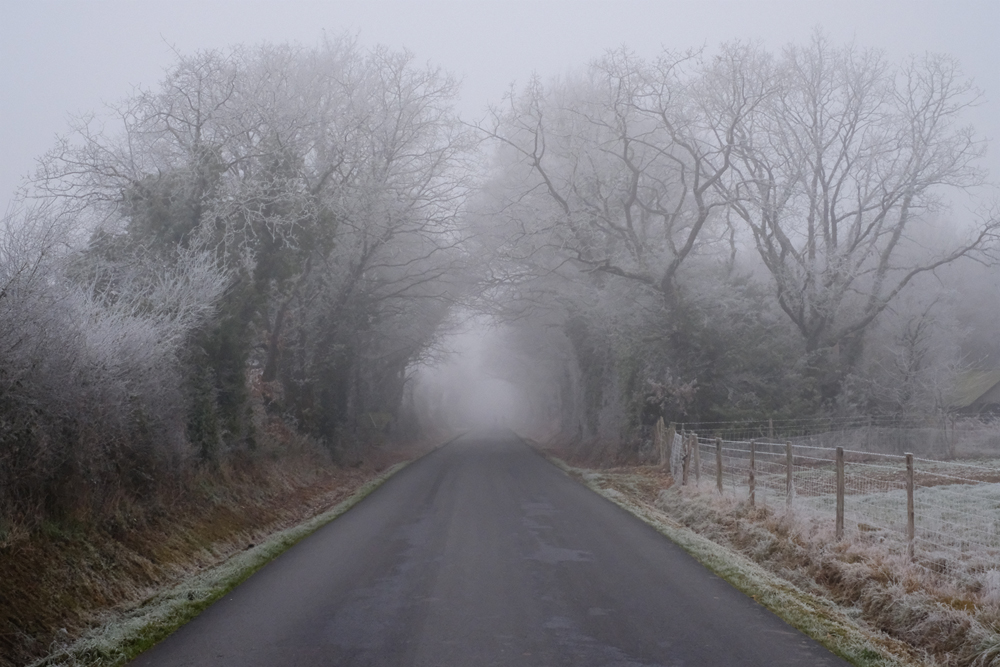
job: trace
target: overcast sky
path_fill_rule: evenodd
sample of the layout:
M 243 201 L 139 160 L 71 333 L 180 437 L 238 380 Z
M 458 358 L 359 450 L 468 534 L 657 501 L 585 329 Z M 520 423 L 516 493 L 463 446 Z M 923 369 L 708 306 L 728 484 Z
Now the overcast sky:
M 853 39 L 860 45 L 883 48 L 894 58 L 927 51 L 947 52 L 957 57 L 985 94 L 985 101 L 969 118 L 984 134 L 1000 142 L 1000 0 L 822 0 L 577 0 L 327 1 L 117 0 L 0 0 L 0 206 L 8 199 L 22 177 L 65 127 L 68 115 L 100 110 L 103 104 L 123 97 L 135 86 L 154 87 L 179 53 L 261 41 L 315 43 L 324 34 L 356 33 L 363 43 L 410 49 L 419 60 L 442 66 L 463 79 L 462 115 L 478 116 L 489 100 L 496 101 L 511 82 L 524 82 L 534 71 L 545 77 L 575 69 L 608 49 L 626 44 L 640 55 L 653 56 L 663 47 L 678 49 L 716 44 L 736 38 L 757 40 L 775 49 L 791 41 L 804 41 L 818 25 L 838 44 Z M 1000 178 L 1000 144 L 987 159 L 995 178 Z

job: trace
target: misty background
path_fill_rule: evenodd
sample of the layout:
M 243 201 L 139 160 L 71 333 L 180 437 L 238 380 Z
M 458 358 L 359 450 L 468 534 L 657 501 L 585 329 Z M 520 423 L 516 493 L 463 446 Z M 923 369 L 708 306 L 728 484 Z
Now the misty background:
M 8 2 L 0 26 L 0 195 L 7 201 L 0 250 L 0 504 L 11 517 L 96 511 L 226 461 L 270 461 L 304 451 L 350 466 L 384 445 L 472 428 L 510 428 L 541 439 L 559 439 L 606 459 L 650 458 L 651 427 L 659 419 L 717 430 L 725 425 L 888 425 L 953 430 L 960 421 L 990 422 L 992 402 L 966 414 L 968 393 L 1000 369 L 998 175 L 997 3 L 801 2 L 210 3 Z
M 984 93 L 982 102 L 968 117 L 987 138 L 1000 137 L 1000 75 L 996 70 L 1000 49 L 995 36 L 1000 23 L 1000 7 L 990 0 L 953 2 L 888 0 L 792 1 L 584 1 L 356 2 L 178 1 L 170 3 L 96 0 L 18 2 L 5 0 L 0 25 L 0 145 L 0 198 L 7 201 L 22 176 L 32 171 L 35 159 L 50 148 L 55 136 L 65 131 L 68 114 L 100 112 L 104 104 L 119 100 L 134 87 L 155 87 L 180 53 L 264 41 L 315 44 L 323 32 L 335 37 L 345 32 L 359 35 L 364 43 L 410 49 L 418 61 L 442 67 L 462 80 L 459 109 L 466 121 L 481 118 L 488 103 L 497 101 L 511 83 L 524 83 L 535 72 L 544 79 L 577 69 L 605 51 L 625 45 L 646 57 L 654 56 L 664 47 L 681 50 L 715 45 L 732 39 L 755 40 L 773 49 L 806 37 L 820 25 L 835 44 L 855 40 L 861 45 L 885 49 L 893 59 L 930 50 L 954 55 Z M 988 159 L 994 175 L 1000 165 L 999 148 L 991 147 Z

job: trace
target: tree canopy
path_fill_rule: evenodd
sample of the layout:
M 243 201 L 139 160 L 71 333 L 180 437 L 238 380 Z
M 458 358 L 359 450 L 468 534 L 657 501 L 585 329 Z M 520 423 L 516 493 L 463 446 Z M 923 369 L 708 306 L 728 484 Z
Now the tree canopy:
M 115 476 L 134 469 L 130 489 L 182 464 L 213 464 L 279 430 L 314 439 L 340 458 L 378 432 L 413 423 L 412 375 L 439 352 L 440 333 L 464 313 L 484 314 L 507 329 L 491 371 L 528 386 L 539 420 L 574 437 L 635 444 L 652 419 L 703 420 L 846 411 L 903 413 L 941 408 L 942 376 L 983 357 L 954 322 L 982 320 L 953 296 L 970 259 L 991 276 L 998 225 L 986 176 L 977 165 L 986 144 L 961 118 L 978 94 L 951 57 L 928 55 L 892 63 L 879 51 L 833 45 L 819 32 L 809 42 L 774 52 L 743 42 L 646 59 L 624 48 L 607 53 L 573 75 L 512 88 L 478 123 L 462 122 L 455 110 L 459 82 L 405 53 L 336 38 L 312 47 L 267 44 L 182 55 L 155 89 L 133 91 L 104 115 L 79 118 L 41 161 L 24 200 L 7 216 L 0 240 L 0 495 L 4 506 L 57 505 L 68 480 Z M 954 192 L 973 197 L 987 213 L 958 223 L 947 203 Z

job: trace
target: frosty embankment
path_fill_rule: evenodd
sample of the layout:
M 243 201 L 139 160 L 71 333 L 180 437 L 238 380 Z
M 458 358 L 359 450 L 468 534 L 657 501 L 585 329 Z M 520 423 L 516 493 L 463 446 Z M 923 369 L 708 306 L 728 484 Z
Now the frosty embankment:
M 1000 651 L 997 602 L 985 590 L 976 592 L 953 578 L 917 563 L 907 564 L 897 552 L 876 539 L 835 539 L 832 522 L 803 510 L 786 511 L 784 504 L 754 507 L 746 501 L 717 495 L 714 484 L 680 486 L 658 466 L 632 466 L 598 470 L 571 466 L 548 451 L 551 460 L 573 477 L 657 529 L 720 576 L 832 650 L 859 665 L 917 664 L 952 665 L 995 665 Z

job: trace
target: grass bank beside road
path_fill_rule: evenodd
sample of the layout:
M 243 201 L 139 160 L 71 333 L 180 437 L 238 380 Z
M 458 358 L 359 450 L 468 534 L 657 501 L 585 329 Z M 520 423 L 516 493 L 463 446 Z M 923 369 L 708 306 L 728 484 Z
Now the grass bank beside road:
M 0 665 L 69 666 L 121 665 L 170 634 L 286 549 L 352 507 L 386 479 L 432 447 L 384 450 L 346 467 L 306 457 L 250 462 L 209 473 L 170 501 L 134 508 L 134 515 L 95 524 L 71 520 L 43 525 L 39 530 L 12 530 L 0 540 Z
M 837 541 L 803 517 L 785 516 L 780 508 L 756 507 L 702 490 L 675 485 L 671 476 L 655 466 L 575 467 L 570 449 L 547 449 L 535 445 L 567 473 L 656 528 L 721 577 L 855 665 L 941 665 L 971 667 L 1000 665 L 1000 603 L 971 598 L 931 572 L 900 562 L 879 545 Z

